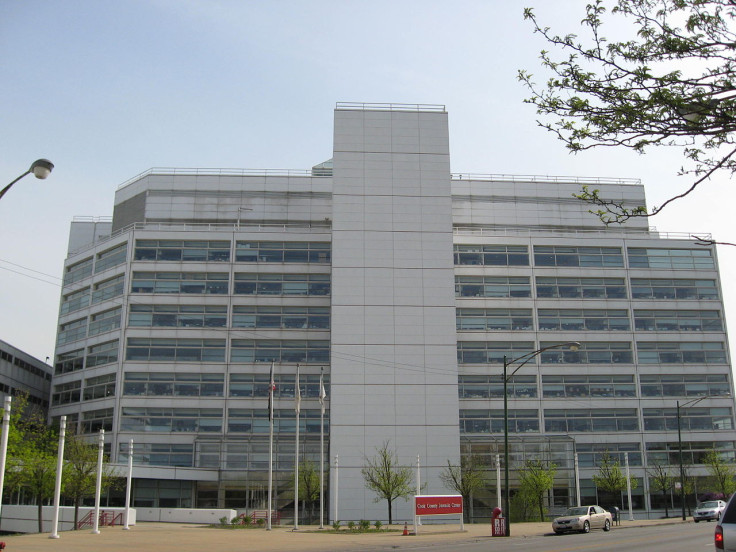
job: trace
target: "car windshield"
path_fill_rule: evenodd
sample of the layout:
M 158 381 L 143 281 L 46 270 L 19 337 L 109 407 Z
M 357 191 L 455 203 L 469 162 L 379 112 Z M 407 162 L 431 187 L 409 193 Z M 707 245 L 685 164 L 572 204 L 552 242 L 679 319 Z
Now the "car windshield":
M 588 513 L 589 508 L 587 507 L 572 507 L 574 508 L 569 508 L 565 513 L 565 515 L 570 516 L 574 516 L 587 515 Z
M 708 501 L 702 503 L 697 507 L 702 508 L 717 508 L 718 506 L 718 502 L 716 501 Z

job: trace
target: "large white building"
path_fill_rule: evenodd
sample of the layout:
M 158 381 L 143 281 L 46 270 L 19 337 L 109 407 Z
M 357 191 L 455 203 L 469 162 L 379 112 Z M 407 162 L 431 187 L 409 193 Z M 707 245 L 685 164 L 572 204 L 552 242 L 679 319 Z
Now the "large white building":
M 325 460 L 330 464 L 328 517 L 334 518 L 334 457 L 339 456 L 339 520 L 387 519 L 386 505 L 365 488 L 361 469 L 385 442 L 403 465 L 420 466 L 426 493 L 447 494 L 438 474 L 463 454 L 478 454 L 490 471 L 488 489 L 475 497 L 473 515 L 485 517 L 496 504 L 495 457 L 503 452 L 502 362 L 558 343 L 581 342 L 580 350 L 550 349 L 521 368 L 508 383 L 512 494 L 516 486 L 516 471 L 526 459 L 541 458 L 559 466 L 551 506 L 575 502 L 574 454 L 579 458 L 583 501 L 610 503 L 616 498 L 597 495 L 591 478 L 604 453 L 629 466 L 641 483 L 632 496 L 638 516 L 662 508 L 664 497 L 650 488 L 646 468 L 663 463 L 675 476 L 678 452 L 676 407 L 680 402 L 684 457 L 691 473 L 704 475 L 703 455 L 714 448 L 733 461 L 735 440 L 731 374 L 715 248 L 650 230 L 645 219 L 606 229 L 573 194 L 588 183 L 604 196 L 634 207 L 645 203 L 643 186 L 632 180 L 451 174 L 447 114 L 442 105 L 337 104 L 332 158 L 308 171 L 149 170 L 119 187 L 111 220 L 73 221 L 62 294 L 52 397 L 52 417 L 65 415 L 86 434 L 105 427 L 114 462 L 127 461 L 129 439 L 134 439 L 135 506 L 264 508 L 268 459 L 267 375 L 272 361 L 276 368 L 275 434 L 276 509 L 293 516 L 294 394 L 296 365 L 300 363 L 302 399 L 300 422 L 302 458 L 319 464 L 319 377 L 323 370 L 328 387 Z M 409 519 L 410 504 L 400 499 L 394 506 L 394 519 Z

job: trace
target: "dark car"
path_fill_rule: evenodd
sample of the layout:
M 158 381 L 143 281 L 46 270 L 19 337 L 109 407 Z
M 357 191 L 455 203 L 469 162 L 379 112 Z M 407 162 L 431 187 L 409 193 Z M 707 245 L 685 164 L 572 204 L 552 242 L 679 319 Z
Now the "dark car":
M 734 499 L 736 495 L 733 495 L 727 504 L 717 523 L 715 530 L 715 549 L 727 552 L 736 552 L 736 502 Z

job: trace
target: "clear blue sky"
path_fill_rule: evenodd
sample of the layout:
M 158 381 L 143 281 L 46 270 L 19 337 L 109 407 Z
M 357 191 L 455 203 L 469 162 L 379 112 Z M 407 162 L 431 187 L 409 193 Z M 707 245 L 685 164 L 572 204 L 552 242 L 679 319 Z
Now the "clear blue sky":
M 186 0 L 50 1 L 0 2 L 0 185 L 4 186 L 40 157 L 51 159 L 57 167 L 46 182 L 27 177 L 0 201 L 0 338 L 40 358 L 53 355 L 62 268 L 71 217 L 110 215 L 117 185 L 150 167 L 288 168 L 305 169 L 332 156 L 332 112 L 336 101 L 445 103 L 450 117 L 452 171 L 459 172 L 564 175 L 642 178 L 651 204 L 657 204 L 688 183 L 675 175 L 682 161 L 676 151 L 641 155 L 610 150 L 570 155 L 554 137 L 536 126 L 534 109 L 522 102 L 526 92 L 515 78 L 520 67 L 541 75 L 537 57 L 543 46 L 522 17 L 523 5 L 535 6 L 542 20 L 563 32 L 576 30 L 586 0 L 472 1 L 397 0 L 364 2 L 355 0 L 249 1 Z M 722 177 L 690 199 L 650 222 L 661 230 L 711 233 L 721 240 L 736 241 L 731 209 L 735 199 L 731 182 Z M 719 249 L 728 311 L 736 317 L 736 294 L 728 288 L 736 270 L 736 248 Z

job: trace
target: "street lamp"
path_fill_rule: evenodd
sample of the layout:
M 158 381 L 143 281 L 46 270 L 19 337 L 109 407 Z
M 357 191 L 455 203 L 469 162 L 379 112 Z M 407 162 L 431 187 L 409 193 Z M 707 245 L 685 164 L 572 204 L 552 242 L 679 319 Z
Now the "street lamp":
M 703 400 L 713 398 L 720 398 L 731 397 L 730 393 L 720 395 L 709 395 L 696 398 L 681 404 L 679 400 L 676 403 L 676 408 L 678 439 L 678 452 L 679 460 L 680 482 L 681 506 L 682 520 L 686 521 L 685 504 L 685 487 L 684 468 L 682 450 L 681 423 L 680 412 L 683 407 L 691 407 Z
M 35 160 L 29 169 L 7 185 L 0 192 L 0 200 L 8 190 L 17 182 L 29 174 L 33 173 L 36 178 L 41 179 L 46 179 L 54 168 L 54 164 L 46 159 Z
M 506 538 L 510 536 L 509 466 L 508 427 L 508 404 L 507 385 L 510 378 L 527 363 L 545 351 L 564 347 L 568 347 L 573 351 L 577 351 L 580 347 L 580 342 L 566 342 L 545 347 L 525 354 L 509 361 L 504 354 L 503 363 L 503 386 L 504 408 L 504 475 L 505 483 L 504 510 L 506 515 L 505 534 Z M 509 365 L 521 361 L 521 362 L 511 374 L 507 375 L 507 369 Z

